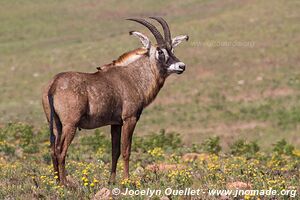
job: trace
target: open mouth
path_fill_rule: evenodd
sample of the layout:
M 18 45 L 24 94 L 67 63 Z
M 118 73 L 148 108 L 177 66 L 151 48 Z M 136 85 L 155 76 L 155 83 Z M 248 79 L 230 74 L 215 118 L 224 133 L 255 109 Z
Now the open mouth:
M 177 74 L 181 74 L 185 71 L 183 70 L 179 71 L 176 71 Z

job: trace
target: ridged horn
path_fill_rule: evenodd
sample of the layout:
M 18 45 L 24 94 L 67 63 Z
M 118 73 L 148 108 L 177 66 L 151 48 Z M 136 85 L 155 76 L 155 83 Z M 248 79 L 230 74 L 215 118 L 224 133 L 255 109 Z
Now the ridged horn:
M 159 46 L 165 46 L 165 42 L 161 34 L 154 25 L 153 25 L 147 21 L 143 19 L 133 18 L 129 18 L 125 20 L 129 20 L 137 22 L 143 25 L 149 29 L 154 36 Z
M 170 29 L 166 21 L 161 17 L 148 17 L 157 21 L 161 24 L 162 27 L 164 32 L 165 41 L 169 44 L 171 45 L 172 41 L 170 30 Z

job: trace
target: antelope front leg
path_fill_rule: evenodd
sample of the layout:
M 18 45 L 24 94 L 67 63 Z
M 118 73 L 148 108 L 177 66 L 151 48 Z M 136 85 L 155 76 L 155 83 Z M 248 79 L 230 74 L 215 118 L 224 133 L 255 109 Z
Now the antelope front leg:
M 132 137 L 136 124 L 137 120 L 134 116 L 134 118 L 129 118 L 125 120 L 124 119 L 122 130 L 122 155 L 124 163 L 124 178 L 129 178 L 129 161 L 131 150 Z
M 110 177 L 109 184 L 112 183 L 114 184 L 116 180 L 116 170 L 117 164 L 120 154 L 120 148 L 121 132 L 122 126 L 118 125 L 112 125 L 111 127 L 111 131 L 112 149 L 112 160 L 111 173 Z

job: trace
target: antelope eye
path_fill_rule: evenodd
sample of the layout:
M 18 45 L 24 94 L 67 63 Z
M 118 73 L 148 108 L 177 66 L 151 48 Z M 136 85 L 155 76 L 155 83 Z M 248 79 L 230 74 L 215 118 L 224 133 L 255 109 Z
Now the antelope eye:
M 164 52 L 160 49 L 157 50 L 156 58 L 161 61 L 165 61 L 165 57 Z

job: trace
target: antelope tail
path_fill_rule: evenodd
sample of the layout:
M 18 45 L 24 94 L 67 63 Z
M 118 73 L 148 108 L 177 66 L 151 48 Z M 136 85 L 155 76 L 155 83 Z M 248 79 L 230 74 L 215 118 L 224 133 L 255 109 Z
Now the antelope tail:
M 54 122 L 54 118 L 56 114 L 55 112 L 53 100 L 53 96 L 50 94 L 48 94 L 48 98 L 50 107 L 50 118 L 49 122 L 50 136 L 50 142 L 51 146 L 54 146 L 55 144 L 55 137 L 53 128 L 54 126 L 53 127 Z

